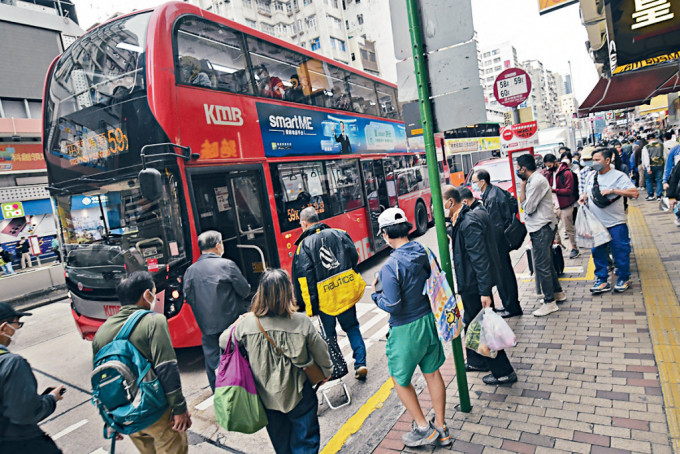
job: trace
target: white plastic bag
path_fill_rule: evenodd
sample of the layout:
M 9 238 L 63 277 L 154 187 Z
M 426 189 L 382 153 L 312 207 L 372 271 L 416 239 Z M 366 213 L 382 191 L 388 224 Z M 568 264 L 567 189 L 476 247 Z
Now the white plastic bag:
M 481 310 L 478 314 L 466 328 L 466 347 L 474 351 L 483 356 L 494 358 L 497 356 L 497 352 L 490 349 L 486 340 L 484 324 L 485 310 Z
M 516 345 L 516 336 L 505 320 L 490 308 L 483 309 L 484 314 L 485 312 L 482 324 L 485 339 L 490 350 L 494 352 L 513 347 Z
M 611 237 L 607 229 L 584 204 L 579 207 L 575 225 L 575 235 L 576 245 L 581 248 L 593 248 L 607 243 L 611 241 Z

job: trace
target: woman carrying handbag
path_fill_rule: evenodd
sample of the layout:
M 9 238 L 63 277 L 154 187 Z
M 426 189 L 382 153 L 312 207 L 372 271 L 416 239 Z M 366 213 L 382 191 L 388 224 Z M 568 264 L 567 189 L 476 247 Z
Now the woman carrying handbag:
M 276 454 L 300 454 L 317 453 L 320 448 L 320 433 L 317 413 L 318 401 L 305 369 L 320 369 L 324 377 L 329 377 L 333 369 L 327 345 L 314 327 L 311 321 L 305 314 L 297 312 L 290 277 L 284 270 L 275 269 L 264 272 L 251 307 L 251 312 L 239 319 L 235 324 L 233 335 L 238 345 L 247 355 L 255 382 L 255 387 L 265 409 L 268 421 L 266 428 Z M 220 347 L 224 350 L 231 335 L 231 326 L 220 337 Z

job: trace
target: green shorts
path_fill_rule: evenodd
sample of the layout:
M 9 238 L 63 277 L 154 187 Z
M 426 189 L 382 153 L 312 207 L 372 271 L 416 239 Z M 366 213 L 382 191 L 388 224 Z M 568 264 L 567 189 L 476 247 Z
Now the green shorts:
M 437 333 L 434 315 L 431 313 L 410 323 L 390 328 L 386 349 L 389 373 L 399 385 L 405 387 L 409 385 L 417 365 L 423 374 L 435 373 L 445 362 L 445 354 Z

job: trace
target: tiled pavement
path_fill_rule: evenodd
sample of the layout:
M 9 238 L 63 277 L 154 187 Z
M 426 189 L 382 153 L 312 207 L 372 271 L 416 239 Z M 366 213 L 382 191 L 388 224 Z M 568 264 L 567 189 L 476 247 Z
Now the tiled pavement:
M 642 260 L 633 253 L 631 265 L 633 288 L 624 294 L 591 295 L 588 289 L 592 281 L 570 279 L 562 282 L 568 298 L 558 312 L 542 319 L 528 315 L 508 320 L 517 335 L 518 345 L 508 352 L 520 380 L 511 387 L 492 387 L 482 384 L 481 373 L 468 373 L 472 411 L 466 414 L 455 409 L 458 399 L 453 363 L 450 357 L 442 370 L 447 386 L 447 423 L 456 442 L 449 448 L 404 449 L 400 436 L 410 428 L 411 417 L 404 413 L 373 453 L 394 454 L 398 452 L 438 452 L 493 453 L 497 452 L 544 453 L 576 452 L 581 453 L 672 453 L 675 441 L 675 452 L 680 454 L 680 434 L 672 433 L 670 438 L 665 410 L 667 406 L 672 428 L 680 424 L 677 418 L 680 390 L 677 380 L 680 347 L 675 344 L 676 363 L 664 366 L 664 358 L 657 355 L 660 366 L 667 371 L 660 381 L 652 338 L 659 339 L 659 334 L 650 333 L 647 315 L 651 316 L 660 312 L 651 308 L 650 301 L 657 301 L 659 288 L 649 286 L 651 281 L 660 285 L 666 281 L 666 304 L 674 305 L 673 314 L 677 309 L 677 295 L 668 298 L 668 280 L 673 282 L 676 294 L 680 294 L 680 230 L 672 224 L 672 215 L 658 212 L 656 204 L 635 201 L 632 205 L 637 225 L 631 225 L 634 246 L 643 252 L 640 229 L 648 225 L 646 237 L 655 241 L 665 268 L 652 250 L 647 249 Z M 526 315 L 538 306 L 539 300 L 535 293 L 533 280 L 519 279 L 520 293 Z M 578 260 L 567 260 L 567 266 L 580 265 L 587 269 L 590 254 L 584 253 Z M 643 283 L 647 282 L 643 299 L 638 263 L 645 263 Z M 426 389 L 420 396 L 421 402 L 431 408 Z M 517 266 L 518 274 L 522 274 L 527 263 L 523 259 Z M 656 269 L 647 260 L 650 256 L 657 257 Z M 677 317 L 671 329 L 677 335 L 679 322 Z M 661 381 L 667 400 L 665 408 Z M 663 278 L 663 268 L 669 273 Z

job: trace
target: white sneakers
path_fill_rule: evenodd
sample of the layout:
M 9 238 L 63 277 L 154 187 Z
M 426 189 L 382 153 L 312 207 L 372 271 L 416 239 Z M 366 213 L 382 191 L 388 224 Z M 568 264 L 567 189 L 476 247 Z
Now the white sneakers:
M 548 303 L 543 303 L 540 308 L 533 312 L 533 315 L 537 317 L 547 316 L 548 315 L 559 310 L 557 303 L 553 301 L 554 302 Z

